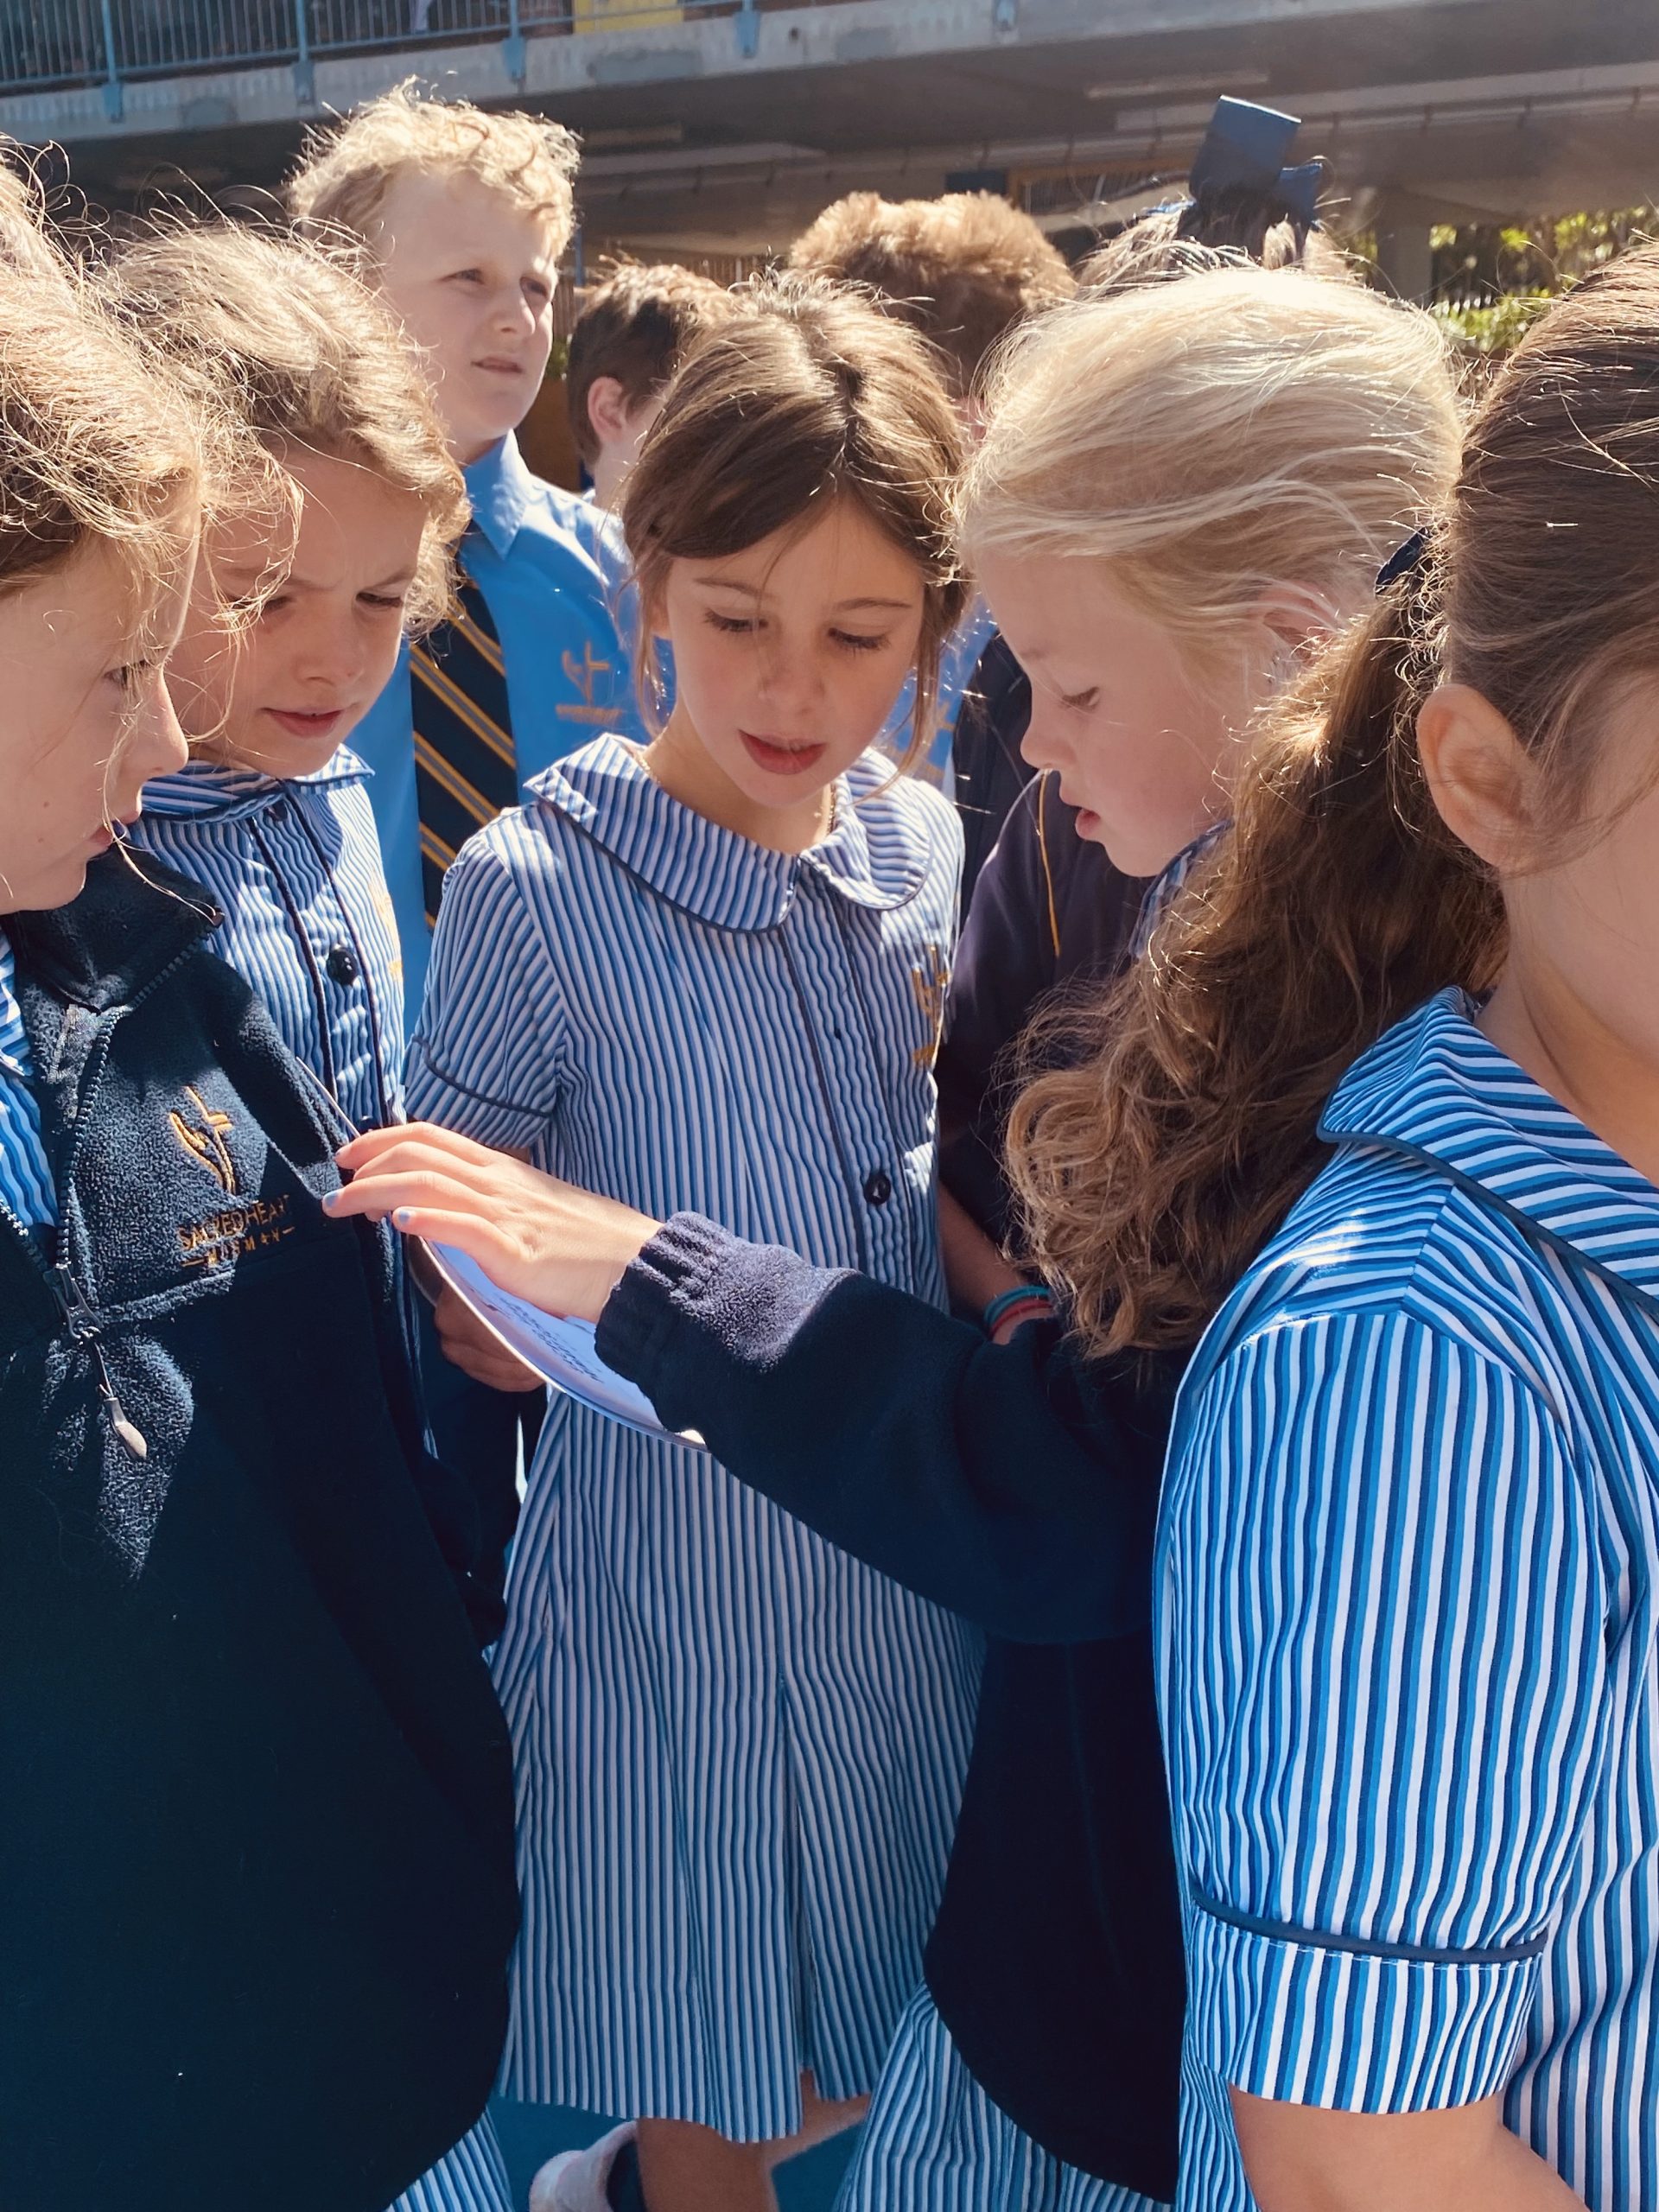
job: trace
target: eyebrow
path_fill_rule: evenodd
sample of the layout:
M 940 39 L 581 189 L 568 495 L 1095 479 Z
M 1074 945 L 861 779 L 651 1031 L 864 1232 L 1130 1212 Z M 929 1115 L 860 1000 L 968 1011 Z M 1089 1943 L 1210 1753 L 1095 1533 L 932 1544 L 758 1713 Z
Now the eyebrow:
M 908 612 L 915 601 L 882 597 L 863 596 L 844 600 L 836 603 L 833 612 L 842 613 L 864 610 Z M 694 579 L 699 585 L 735 592 L 757 601 L 765 596 L 762 588 L 731 579 L 713 575 L 703 575 Z
M 356 588 L 358 591 L 380 594 L 408 586 L 414 581 L 415 570 L 408 568 L 384 579 L 360 584 Z M 314 593 L 334 588 L 305 577 L 290 569 L 276 588 L 277 591 L 296 590 L 302 593 Z

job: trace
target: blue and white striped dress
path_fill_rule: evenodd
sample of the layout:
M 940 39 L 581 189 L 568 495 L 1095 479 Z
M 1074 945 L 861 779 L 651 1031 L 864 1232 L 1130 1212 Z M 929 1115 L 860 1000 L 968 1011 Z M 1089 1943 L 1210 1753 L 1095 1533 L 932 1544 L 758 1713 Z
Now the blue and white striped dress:
M 1154 2199 L 1067 2164 L 1047 2152 L 995 2104 L 965 2065 L 925 1984 L 911 1999 L 885 2065 L 834 2212 L 1166 2212 Z
M 524 1911 L 503 2087 L 518 2098 L 699 2121 L 737 2139 L 779 2139 L 799 2125 L 802 2069 L 832 2099 L 868 2092 L 912 1987 L 939 1893 L 969 1745 L 980 1644 L 965 1626 L 826 1544 L 697 1450 L 627 1431 L 555 1394 L 531 1478 L 496 1668 L 516 1746 Z M 626 744 L 605 737 L 537 779 L 537 804 L 504 816 L 467 844 L 446 880 L 424 1011 L 408 1069 L 410 1108 L 652 1214 L 697 1209 L 736 1231 L 943 1300 L 934 1197 L 935 1096 L 931 1070 L 953 929 L 961 834 L 946 804 L 868 754 L 839 785 L 832 834 L 802 856 L 772 852 L 704 819 L 663 791 Z
M 1211 1325 L 1183 1388 L 1168 1465 L 1158 1558 L 1160 1690 L 1190 1956 L 1180 2206 L 1239 2212 L 1254 2204 L 1229 2119 L 1227 2084 L 1269 2099 L 1379 2113 L 1439 2109 L 1502 2094 L 1506 2122 L 1598 2212 L 1659 2212 L 1659 1192 L 1485 1039 L 1460 994 L 1446 993 L 1396 1027 L 1348 1074 L 1326 1111 L 1325 1133 L 1340 1148 Z
M 257 988 L 285 1045 L 322 1080 L 346 1116 L 359 1128 L 378 1127 L 399 1118 L 404 1049 L 401 954 L 361 760 L 343 747 L 323 769 L 307 778 L 276 780 L 256 771 L 198 760 L 143 786 L 142 817 L 129 833 L 131 842 L 209 890 L 226 916 L 212 948 Z
M 208 889 L 225 915 L 213 949 L 256 987 L 284 1044 L 322 1081 L 349 1120 L 359 1128 L 381 1126 L 400 1116 L 404 1048 L 401 958 L 362 762 L 343 747 L 324 769 L 307 778 L 277 781 L 252 770 L 198 760 L 143 787 L 143 815 L 130 833 L 132 842 Z M 392 2212 L 512 2212 L 509 2184 L 492 2123 L 486 2116 L 393 2206 Z
M 57 1221 L 57 1200 L 50 1166 L 45 1151 L 39 1106 L 33 1090 L 33 1062 L 16 992 L 15 956 L 3 928 L 0 925 L 0 1204 L 26 1231 L 54 1226 Z

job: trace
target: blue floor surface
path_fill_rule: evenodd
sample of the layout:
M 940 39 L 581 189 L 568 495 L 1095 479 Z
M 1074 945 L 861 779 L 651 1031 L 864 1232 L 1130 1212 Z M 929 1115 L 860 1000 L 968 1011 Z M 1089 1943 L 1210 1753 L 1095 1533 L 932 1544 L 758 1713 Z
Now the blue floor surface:
M 584 2145 L 606 2131 L 612 2123 L 572 2110 L 526 2105 L 498 2100 L 493 2109 L 518 2206 L 525 2207 L 531 2179 L 539 2164 L 559 2151 Z M 820 2146 L 779 2171 L 777 2180 L 781 2212 L 829 2212 L 857 2135 L 851 2130 L 845 2136 Z

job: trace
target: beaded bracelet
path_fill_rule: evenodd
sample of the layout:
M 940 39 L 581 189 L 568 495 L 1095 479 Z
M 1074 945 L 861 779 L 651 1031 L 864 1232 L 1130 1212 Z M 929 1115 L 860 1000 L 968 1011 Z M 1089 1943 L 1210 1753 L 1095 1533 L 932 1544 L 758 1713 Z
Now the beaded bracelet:
M 1032 1310 L 1020 1315 L 1021 1322 L 1046 1318 L 1052 1314 L 1057 1304 L 1053 1292 L 1045 1285 L 1024 1282 L 994 1297 L 984 1307 L 981 1323 L 987 1335 L 992 1335 L 1017 1310 L 1028 1305 Z

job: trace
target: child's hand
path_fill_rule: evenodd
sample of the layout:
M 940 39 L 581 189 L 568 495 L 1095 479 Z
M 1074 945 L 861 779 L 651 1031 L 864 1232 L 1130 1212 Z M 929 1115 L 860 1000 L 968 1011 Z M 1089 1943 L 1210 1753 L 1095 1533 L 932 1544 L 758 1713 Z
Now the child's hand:
M 541 1387 L 543 1377 L 513 1354 L 454 1288 L 444 1283 L 434 1301 L 434 1323 L 443 1356 L 474 1381 L 497 1390 L 521 1393 Z
M 339 1164 L 353 1179 L 323 1202 L 331 1215 L 389 1216 L 400 1231 L 467 1252 L 499 1287 L 553 1314 L 596 1322 L 616 1281 L 661 1224 L 632 1209 L 553 1179 L 505 1154 L 433 1125 L 413 1123 L 365 1133 L 340 1151 Z

